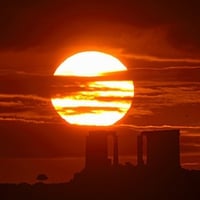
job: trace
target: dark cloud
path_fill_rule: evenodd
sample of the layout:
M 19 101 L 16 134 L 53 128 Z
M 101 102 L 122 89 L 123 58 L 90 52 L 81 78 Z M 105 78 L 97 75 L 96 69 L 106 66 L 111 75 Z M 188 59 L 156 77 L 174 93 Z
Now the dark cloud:
M 57 110 L 57 111 L 62 113 L 64 115 L 69 116 L 85 114 L 90 113 L 95 113 L 99 112 L 100 113 L 106 111 L 110 111 L 121 112 L 123 115 L 123 111 L 120 108 L 116 107 L 111 107 L 113 108 L 107 107 L 85 107 L 87 106 L 81 107 L 82 106 L 74 108 L 68 107 L 63 107 Z M 66 110 L 69 110 L 69 108 L 71 112 L 70 113 Z
M 197 136 L 187 136 L 189 135 L 185 136 L 185 135 L 181 137 L 181 142 L 185 144 L 189 144 L 193 145 L 191 144 L 198 146 L 198 144 L 200 149 L 200 137 L 196 135 Z
M 0 43 L 1 49 L 23 49 L 49 45 L 59 46 L 72 44 L 72 41 L 83 41 L 84 37 L 88 41 L 95 43 L 95 39 L 100 41 L 104 37 L 113 38 L 113 33 L 111 33 L 112 27 L 124 24 L 141 30 L 152 29 L 159 27 L 166 32 L 166 38 L 169 43 L 176 48 L 180 48 L 186 51 L 199 51 L 200 42 L 199 39 L 200 29 L 199 22 L 200 18 L 198 13 L 199 3 L 196 1 L 150 1 L 146 0 L 140 1 L 87 1 L 76 0 L 74 1 L 66 1 L 16 1 L 6 1 L 1 4 L 1 15 L 0 24 L 2 28 L 0 35 Z M 128 32 L 129 30 L 123 29 L 115 34 L 116 36 L 115 43 L 119 45 L 116 39 L 121 36 L 123 32 Z
M 22 121 L 22 122 L 38 124 L 43 123 L 59 123 L 59 119 L 55 114 L 55 112 L 50 102 L 50 100 L 36 96 L 30 95 L 20 95 L 6 94 L 2 95 L 1 93 L 0 98 L 0 121 Z
M 184 152 L 200 152 L 200 145 L 198 144 L 182 144 L 181 147 L 181 151 Z
M 6 73 L 2 73 L 0 77 L 0 94 L 21 94 L 32 95 L 40 97 L 49 98 L 56 95 L 61 96 L 80 91 L 88 91 L 97 90 L 94 88 L 88 88 L 88 81 L 105 80 L 133 80 L 135 85 L 136 90 L 136 95 L 142 95 L 141 86 L 144 93 L 148 89 L 150 93 L 155 96 L 164 94 L 165 95 L 171 92 L 172 96 L 174 91 L 169 91 L 172 90 L 181 89 L 180 92 L 181 92 L 185 84 L 191 92 L 184 93 L 186 99 L 191 98 L 191 95 L 194 94 L 193 98 L 199 95 L 198 91 L 200 78 L 199 74 L 200 72 L 200 68 L 196 67 L 192 68 L 190 67 L 182 68 L 178 67 L 166 68 L 150 68 L 140 68 L 132 69 L 127 72 L 117 73 L 112 73 L 108 76 L 102 77 L 104 78 L 98 77 L 89 78 L 83 77 L 79 77 L 78 79 L 75 77 L 58 77 L 50 75 L 29 74 L 25 73 L 18 74 Z M 103 90 L 108 88 L 98 88 L 98 90 Z
M 15 94 L 19 95 L 21 94 L 30 95 L 47 98 L 49 99 L 53 96 L 62 92 L 68 94 L 70 93 L 81 89 L 80 83 L 81 82 L 73 79 L 68 79 L 64 77 L 57 77 L 49 75 L 45 75 L 19 74 L 7 74 L 0 76 L 1 85 L 0 86 L 0 93 L 5 94 Z
M 141 81 L 135 83 L 135 96 L 133 99 L 133 106 L 132 110 L 127 118 L 126 123 L 130 124 L 139 125 L 155 125 L 153 126 L 160 125 L 174 125 L 172 126 L 183 125 L 192 126 L 199 125 L 199 112 L 196 111 L 200 109 L 199 94 L 199 83 L 183 82 L 162 82 L 158 81 L 146 82 L 139 82 Z

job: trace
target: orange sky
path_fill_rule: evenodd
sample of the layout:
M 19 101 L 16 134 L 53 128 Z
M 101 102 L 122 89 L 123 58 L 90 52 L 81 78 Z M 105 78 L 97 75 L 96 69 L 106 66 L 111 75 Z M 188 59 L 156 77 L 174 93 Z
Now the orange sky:
M 121 60 L 127 67 L 129 71 L 128 75 L 135 84 L 135 96 L 133 102 L 133 107 L 123 121 L 119 133 L 127 133 L 122 136 L 121 154 L 126 155 L 136 154 L 133 149 L 135 134 L 145 129 L 181 128 L 181 153 L 194 155 L 190 161 L 194 163 L 199 162 L 200 152 L 200 75 L 200 44 L 199 5 L 193 1 L 180 3 L 176 1 L 159 2 L 153 3 L 147 0 L 137 1 L 113 1 L 84 1 L 79 0 L 67 1 L 43 1 L 12 2 L 8 1 L 0 4 L 1 17 L 0 22 L 2 29 L 0 36 L 0 124 L 1 131 L 0 136 L 0 158 L 17 157 L 43 157 L 80 156 L 84 155 L 84 137 L 77 134 L 77 130 L 65 124 L 52 107 L 50 100 L 51 95 L 61 92 L 64 84 L 52 79 L 52 75 L 59 64 L 69 56 L 77 52 L 87 50 L 97 50 L 112 54 Z M 80 87 L 80 82 L 64 81 L 66 95 L 72 93 L 76 87 Z M 125 144 L 132 137 L 133 143 Z

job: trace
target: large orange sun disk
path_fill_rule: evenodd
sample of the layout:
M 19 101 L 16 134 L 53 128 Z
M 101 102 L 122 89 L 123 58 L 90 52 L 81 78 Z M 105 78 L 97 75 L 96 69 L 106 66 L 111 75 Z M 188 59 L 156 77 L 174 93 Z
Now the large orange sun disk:
M 90 77 L 103 76 L 104 73 L 126 71 L 127 69 L 118 59 L 108 54 L 103 53 L 95 51 L 87 51 L 85 52 L 78 53 L 66 59 L 56 70 L 54 74 L 56 76 L 72 76 L 77 77 L 78 81 L 80 76 L 84 77 L 88 77 L 88 82 L 81 84 L 83 89 L 76 90 L 72 91 L 69 95 L 60 97 L 62 94 L 59 95 L 59 97 L 53 97 L 51 100 L 54 107 L 58 114 L 66 121 L 71 124 L 77 125 L 96 126 L 108 126 L 112 125 L 121 119 L 127 113 L 131 106 L 132 102 L 132 98 L 134 95 L 134 88 L 133 81 L 111 81 L 90 81 Z

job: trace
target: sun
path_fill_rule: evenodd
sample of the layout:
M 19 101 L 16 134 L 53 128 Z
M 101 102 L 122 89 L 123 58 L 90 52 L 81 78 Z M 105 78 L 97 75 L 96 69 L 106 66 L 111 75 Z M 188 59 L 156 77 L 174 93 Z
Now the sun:
M 93 126 L 109 126 L 114 124 L 122 118 L 123 118 L 130 108 L 132 103 L 132 99 L 134 95 L 134 86 L 133 81 L 123 80 L 93 81 L 92 77 L 104 76 L 104 74 L 108 73 L 126 71 L 127 69 L 118 59 L 111 55 L 96 51 L 86 51 L 75 54 L 68 58 L 61 64 L 58 67 L 54 73 L 54 76 L 69 76 L 75 77 L 74 82 L 69 85 L 71 87 L 63 86 L 63 94 L 58 94 L 54 97 L 52 97 L 51 101 L 58 114 L 67 122 L 72 125 Z M 80 77 L 86 77 L 87 81 L 81 82 Z

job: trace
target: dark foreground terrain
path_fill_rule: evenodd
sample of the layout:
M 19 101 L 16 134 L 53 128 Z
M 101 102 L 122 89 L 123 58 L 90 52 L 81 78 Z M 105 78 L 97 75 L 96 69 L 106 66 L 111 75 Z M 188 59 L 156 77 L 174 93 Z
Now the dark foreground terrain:
M 15 199 L 26 200 L 46 200 L 88 199 L 124 199 L 128 200 L 131 199 L 144 200 L 148 199 L 157 200 L 200 200 L 200 171 L 182 169 L 174 171 L 153 171 L 146 168 L 136 167 L 128 164 L 125 166 L 120 166 L 99 171 L 91 171 L 83 170 L 82 172 L 75 174 L 74 179 L 67 183 L 53 184 L 45 184 L 40 182 L 32 185 L 26 183 L 16 184 L 0 184 L 0 199 L 3 200 L 9 199 L 11 200 Z

